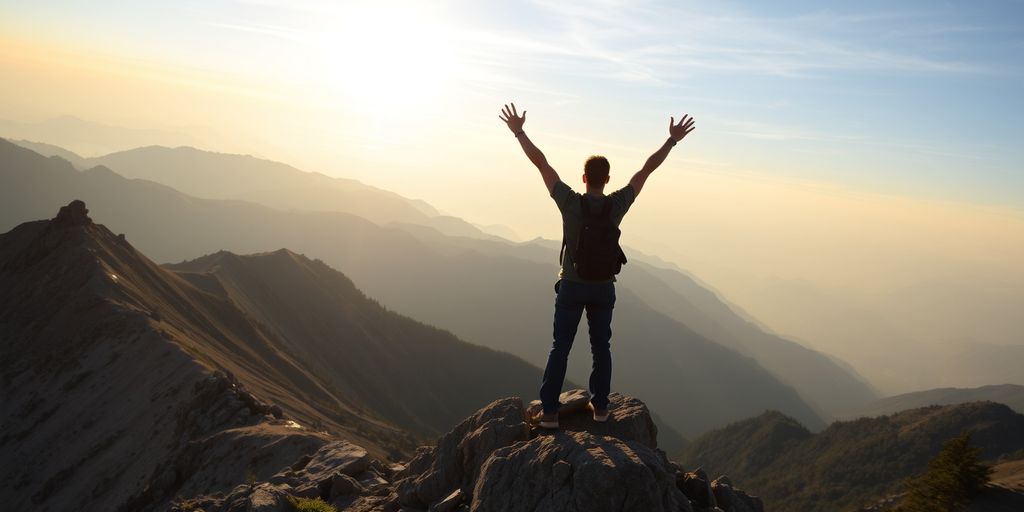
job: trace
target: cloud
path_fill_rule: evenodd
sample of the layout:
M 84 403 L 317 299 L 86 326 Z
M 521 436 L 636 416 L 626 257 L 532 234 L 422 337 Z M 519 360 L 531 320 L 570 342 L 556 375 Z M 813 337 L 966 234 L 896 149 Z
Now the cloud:
M 886 12 L 862 15 L 844 15 L 825 12 L 778 18 L 757 16 L 734 9 L 728 10 L 719 4 L 703 4 L 698 8 L 669 4 L 663 5 L 605 2 L 598 8 L 587 2 L 544 2 L 537 6 L 561 18 L 563 33 L 544 36 L 561 48 L 574 48 L 573 57 L 590 58 L 620 69 L 607 76 L 614 79 L 635 74 L 639 70 L 648 81 L 663 82 L 696 71 L 794 76 L 841 70 L 859 71 L 924 72 L 959 73 L 984 71 L 979 64 L 908 50 L 894 50 L 894 34 L 903 33 L 905 38 L 943 37 L 951 33 L 976 30 L 976 27 L 938 25 L 908 13 Z M 874 44 L 884 35 L 884 47 Z

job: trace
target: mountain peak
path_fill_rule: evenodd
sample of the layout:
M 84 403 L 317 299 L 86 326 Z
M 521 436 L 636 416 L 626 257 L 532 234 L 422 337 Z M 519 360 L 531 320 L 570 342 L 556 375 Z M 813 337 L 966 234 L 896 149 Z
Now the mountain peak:
M 52 221 L 51 225 L 57 227 L 86 226 L 92 224 L 92 220 L 88 215 L 89 210 L 86 208 L 86 204 L 81 200 L 76 200 L 72 201 L 67 205 L 60 208 L 57 215 Z
M 256 505 L 282 508 L 289 495 L 323 499 L 341 510 L 440 510 L 451 511 L 582 510 L 665 511 L 720 510 L 760 512 L 765 509 L 762 500 L 735 488 L 725 475 L 712 481 L 704 470 L 686 471 L 656 448 L 656 431 L 645 403 L 633 397 L 614 393 L 609 396 L 611 416 L 605 424 L 594 423 L 586 412 L 587 392 L 579 389 L 562 393 L 563 408 L 559 411 L 563 429 L 550 431 L 531 426 L 529 408 L 520 397 L 507 397 L 491 402 L 441 436 L 433 446 L 420 447 L 411 461 L 386 467 L 368 458 L 366 451 L 345 442 L 328 444 L 263 482 L 257 481 L 248 486 L 238 486 L 228 495 L 205 495 L 193 497 L 179 509 L 228 510 L 256 509 Z

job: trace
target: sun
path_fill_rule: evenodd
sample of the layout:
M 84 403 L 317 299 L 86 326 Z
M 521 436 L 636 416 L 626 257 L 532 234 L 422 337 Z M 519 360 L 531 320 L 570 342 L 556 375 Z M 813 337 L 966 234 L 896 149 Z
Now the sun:
M 321 43 L 323 74 L 332 93 L 337 95 L 346 107 L 377 117 L 389 117 L 414 114 L 439 98 L 452 81 L 455 69 L 453 47 L 448 39 L 448 32 L 441 20 L 429 11 L 412 4 L 401 8 L 380 6 L 375 2 L 352 7 L 345 11 L 337 27 Z

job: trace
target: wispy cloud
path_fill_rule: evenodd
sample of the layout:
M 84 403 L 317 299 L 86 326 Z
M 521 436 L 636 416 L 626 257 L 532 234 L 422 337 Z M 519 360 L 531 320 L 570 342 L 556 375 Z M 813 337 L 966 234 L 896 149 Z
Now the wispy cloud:
M 921 50 L 930 46 L 892 44 L 899 40 L 940 39 L 948 34 L 980 30 L 976 25 L 939 23 L 908 12 L 886 11 L 853 15 L 827 12 L 808 13 L 786 17 L 766 17 L 721 4 L 689 4 L 604 0 L 599 2 L 574 0 L 553 2 L 535 0 L 522 7 L 536 23 L 509 27 L 500 20 L 486 18 L 466 20 L 460 25 L 441 27 L 461 63 L 479 77 L 502 78 L 504 73 L 490 71 L 515 67 L 521 75 L 532 75 L 537 83 L 557 78 L 583 77 L 626 83 L 668 86 L 697 73 L 800 78 L 825 76 L 832 72 L 947 73 L 976 73 L 988 70 L 984 65 Z M 347 5 L 319 0 L 233 0 L 295 15 L 264 23 L 214 20 L 212 26 L 301 42 L 304 31 L 332 29 L 322 23 L 343 15 Z
M 734 10 L 725 10 L 717 4 L 704 4 L 700 10 L 674 5 L 663 5 L 656 9 L 647 3 L 604 2 L 600 7 L 578 2 L 543 2 L 535 5 L 560 19 L 560 33 L 537 35 L 575 59 L 588 59 L 605 64 L 608 78 L 640 77 L 649 82 L 668 82 L 695 71 L 775 75 L 797 77 L 838 70 L 867 71 L 962 73 L 984 71 L 980 64 L 912 51 L 892 50 L 893 23 L 898 23 L 905 37 L 943 36 L 953 32 L 977 29 L 968 26 L 914 25 L 915 19 L 906 13 L 888 12 L 860 15 L 844 15 L 825 12 L 784 18 L 761 17 Z M 870 43 L 886 32 L 887 45 L 883 48 Z
M 871 135 L 823 133 L 819 131 L 781 124 L 774 124 L 750 121 L 720 119 L 714 122 L 719 126 L 707 128 L 707 132 L 736 135 L 762 141 L 806 141 L 843 144 L 850 144 L 896 150 L 946 158 L 976 161 L 986 160 L 993 147 L 975 147 L 973 152 L 955 151 L 936 143 L 886 140 Z

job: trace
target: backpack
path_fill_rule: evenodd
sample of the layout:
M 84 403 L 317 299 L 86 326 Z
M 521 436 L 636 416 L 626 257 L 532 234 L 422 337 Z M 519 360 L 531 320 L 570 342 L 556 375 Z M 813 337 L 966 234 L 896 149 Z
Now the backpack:
M 620 272 L 622 266 L 627 260 L 619 244 L 620 231 L 611 218 L 612 201 L 605 198 L 602 209 L 597 212 L 591 211 L 585 196 L 581 195 L 580 200 L 582 223 L 575 248 L 571 248 L 576 272 L 581 279 L 592 281 L 607 281 Z M 563 238 L 562 252 L 567 247 Z M 560 254 L 560 261 L 564 258 Z

